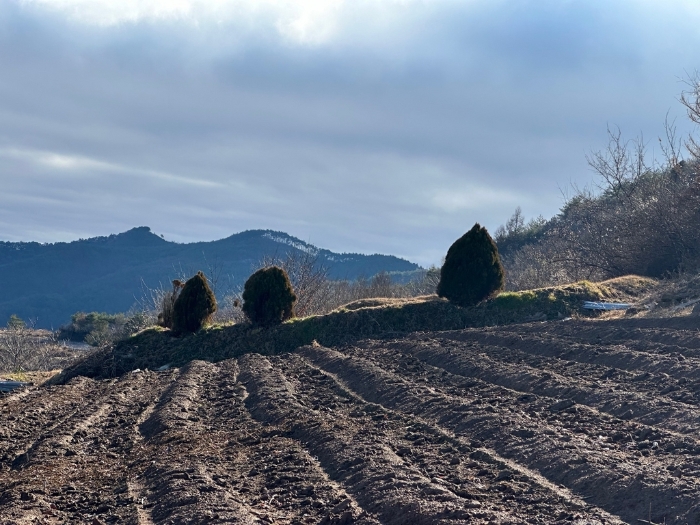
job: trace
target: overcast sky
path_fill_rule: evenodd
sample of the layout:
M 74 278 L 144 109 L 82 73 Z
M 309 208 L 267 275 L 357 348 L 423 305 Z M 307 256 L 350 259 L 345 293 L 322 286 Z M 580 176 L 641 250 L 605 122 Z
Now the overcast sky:
M 493 231 L 520 205 L 526 217 L 555 215 L 563 203 L 562 193 L 572 182 L 583 185 L 593 180 L 584 155 L 606 146 L 606 126 L 618 125 L 629 138 L 642 131 L 653 151 L 667 112 L 683 133 L 691 130 L 678 99 L 688 74 L 700 67 L 700 4 L 695 0 L 507 0 L 0 0 L 0 240 L 53 242 L 120 232 L 143 225 L 177 243 L 218 239 L 246 229 L 273 228 L 334 251 L 395 254 L 423 265 L 438 263 L 451 243 L 478 221 Z

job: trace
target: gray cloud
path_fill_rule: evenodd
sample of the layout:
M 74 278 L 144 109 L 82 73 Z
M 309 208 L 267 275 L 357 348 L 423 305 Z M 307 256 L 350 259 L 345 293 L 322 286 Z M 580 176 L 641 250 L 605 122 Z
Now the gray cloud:
M 268 3 L 257 11 L 244 2 L 218 2 L 213 9 L 192 2 L 189 13 L 161 13 L 147 1 L 142 14 L 125 20 L 96 4 L 86 22 L 84 2 L 4 2 L 0 12 L 0 239 L 54 241 L 118 232 L 137 225 L 148 225 L 171 240 L 188 241 L 220 238 L 247 228 L 273 228 L 335 250 L 394 253 L 423 264 L 437 263 L 452 241 L 477 221 L 492 229 L 506 220 L 517 204 L 530 216 L 555 214 L 562 202 L 559 189 L 573 181 L 582 184 L 592 179 L 583 155 L 590 149 L 603 147 L 607 122 L 654 139 L 669 108 L 685 132 L 688 128 L 675 98 L 683 87 L 677 79 L 697 67 L 689 53 L 700 44 L 696 29 L 700 11 L 680 2 L 659 6 L 625 0 L 598 5 L 588 2 L 336 2 L 328 9 L 315 2 L 301 3 L 306 12 L 283 2 L 278 13 Z

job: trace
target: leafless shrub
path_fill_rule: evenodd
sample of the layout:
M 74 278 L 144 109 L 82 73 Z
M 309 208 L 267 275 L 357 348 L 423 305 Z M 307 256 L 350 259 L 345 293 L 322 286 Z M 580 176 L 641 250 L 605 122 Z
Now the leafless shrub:
M 50 370 L 55 359 L 55 353 L 61 346 L 54 333 L 44 330 L 35 330 L 33 321 L 26 323 L 9 324 L 5 329 L 0 330 L 0 370 L 8 372 L 20 372 L 44 370 Z
M 565 246 L 553 239 L 549 239 L 543 242 L 527 245 L 503 258 L 502 262 L 506 272 L 506 290 L 513 291 L 539 288 L 560 285 L 585 279 L 590 280 L 597 280 L 598 275 L 596 270 L 580 264 L 572 254 L 568 253 Z
M 689 75 L 685 81 L 687 88 L 681 93 L 680 102 L 686 108 L 687 114 L 689 119 L 696 124 L 700 124 L 700 74 L 696 71 L 693 75 Z M 697 138 L 690 135 L 685 142 L 685 146 L 694 160 L 700 160 L 700 143 Z
M 694 272 L 700 268 L 700 180 L 698 174 L 700 160 L 680 160 L 681 143 L 676 135 L 675 127 L 666 120 L 666 137 L 660 142 L 666 160 L 661 164 L 651 164 L 646 160 L 645 143 L 641 136 L 632 140 L 623 140 L 619 129 L 608 130 L 609 142 L 605 150 L 587 155 L 588 163 L 598 177 L 597 191 L 575 188 L 574 195 L 568 198 L 560 214 L 546 223 L 539 237 L 506 254 L 503 261 L 507 276 L 507 288 L 511 290 L 560 284 L 584 278 L 597 280 L 629 274 L 663 277 L 675 272 Z M 517 236 L 502 226 L 499 248 Z
M 317 254 L 306 252 L 290 252 L 283 257 L 265 257 L 257 267 L 264 267 L 274 265 L 279 266 L 287 272 L 297 297 L 296 312 L 299 317 L 326 314 L 345 304 L 361 299 L 374 298 L 400 298 L 431 294 L 435 292 L 439 278 L 439 268 L 432 268 L 419 274 L 413 279 L 406 283 L 395 282 L 391 274 L 382 271 L 371 278 L 362 277 L 355 280 L 331 280 L 328 275 L 328 269 L 320 260 Z M 241 315 L 240 310 L 240 294 L 230 296 L 229 303 L 238 305 L 238 307 L 223 308 L 233 319 L 239 320 Z
M 213 317 L 213 322 L 220 324 L 234 324 L 243 322 L 247 319 L 242 309 L 242 301 L 241 296 L 242 292 L 238 292 L 227 295 L 218 303 L 218 308 Z
M 174 305 L 181 291 L 184 287 L 184 282 L 179 279 L 174 279 L 172 282 L 172 290 L 168 291 L 163 291 L 160 295 L 160 311 L 157 318 L 158 325 L 167 328 L 172 328 L 173 326 Z
M 183 285 L 184 278 L 178 278 L 171 281 L 171 287 L 167 288 L 161 284 L 158 288 L 149 287 L 142 280 L 142 295 L 136 301 L 130 312 L 130 317 L 137 319 L 140 325 L 139 329 L 156 325 L 167 327 L 172 327 L 172 315 L 174 303 Z
M 439 269 L 434 267 L 419 274 L 413 279 L 405 283 L 395 282 L 390 274 L 383 272 L 376 275 L 372 279 L 360 278 L 354 281 L 328 281 L 324 298 L 323 307 L 318 313 L 327 313 L 343 305 L 359 300 L 373 298 L 406 298 L 432 294 L 435 292 L 439 278 Z
M 289 251 L 284 257 L 272 256 L 265 257 L 256 269 L 273 266 L 281 267 L 287 273 L 297 298 L 295 309 L 296 315 L 300 317 L 322 313 L 324 298 L 324 294 L 327 290 L 328 280 L 328 267 L 322 262 L 317 253 L 304 251 Z
M 406 291 L 408 297 L 414 297 L 435 294 L 440 278 L 440 267 L 432 266 L 415 278 L 411 280 L 405 285 Z

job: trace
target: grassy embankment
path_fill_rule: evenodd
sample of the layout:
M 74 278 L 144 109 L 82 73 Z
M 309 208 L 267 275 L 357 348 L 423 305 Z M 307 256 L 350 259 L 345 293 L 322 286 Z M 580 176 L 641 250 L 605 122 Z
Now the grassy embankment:
M 628 276 L 598 283 L 583 281 L 567 285 L 519 292 L 507 292 L 473 307 L 460 308 L 434 295 L 409 299 L 375 299 L 356 301 L 326 315 L 295 319 L 271 328 L 258 328 L 243 324 L 227 326 L 213 326 L 197 333 L 174 338 L 167 329 L 151 328 L 118 343 L 113 349 L 99 351 L 52 378 L 51 383 L 62 383 L 78 375 L 93 377 L 114 377 L 137 368 L 156 369 L 165 365 L 178 367 L 196 358 L 214 362 L 252 352 L 270 355 L 289 351 L 316 341 L 325 346 L 339 345 L 366 338 L 390 337 L 417 331 L 438 331 L 557 319 L 572 316 L 591 316 L 597 314 L 580 309 L 583 301 L 636 301 L 657 284 L 655 280 L 633 276 Z

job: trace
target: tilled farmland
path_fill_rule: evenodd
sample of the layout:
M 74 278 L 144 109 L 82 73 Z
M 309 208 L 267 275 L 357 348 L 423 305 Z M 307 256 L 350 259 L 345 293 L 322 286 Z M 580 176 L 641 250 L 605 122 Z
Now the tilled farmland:
M 98 380 L 78 377 L 63 386 L 35 387 L 0 398 L 0 523 L 153 524 L 228 523 L 255 524 L 367 524 L 566 523 L 590 524 L 639 523 L 700 524 L 700 332 L 661 320 L 636 323 L 621 321 L 564 321 L 408 335 L 393 339 L 368 340 L 337 348 L 312 345 L 278 356 L 252 354 L 215 363 L 196 360 L 181 368 L 162 371 L 132 371 L 116 379 Z

